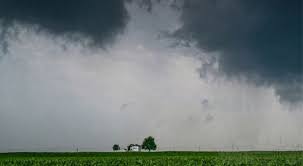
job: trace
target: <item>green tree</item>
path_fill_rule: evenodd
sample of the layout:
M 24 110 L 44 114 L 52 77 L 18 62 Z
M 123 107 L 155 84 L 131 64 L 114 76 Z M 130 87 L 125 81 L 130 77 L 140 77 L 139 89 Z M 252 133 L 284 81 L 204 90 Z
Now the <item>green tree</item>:
M 156 146 L 155 140 L 152 136 L 148 136 L 150 137 L 145 138 L 142 144 L 142 149 L 145 149 L 149 151 L 154 150 L 158 149 L 157 148 L 157 144 Z
M 113 152 L 114 151 L 120 150 L 120 146 L 118 144 L 114 144 L 112 148 L 113 148 Z

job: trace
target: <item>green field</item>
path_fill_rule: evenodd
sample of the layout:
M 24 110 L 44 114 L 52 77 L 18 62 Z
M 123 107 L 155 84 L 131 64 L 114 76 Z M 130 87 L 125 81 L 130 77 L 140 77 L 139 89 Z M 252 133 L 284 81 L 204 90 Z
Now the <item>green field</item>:
M 291 166 L 289 165 L 303 166 L 303 152 L 149 152 L 136 153 L 134 152 L 119 152 L 115 153 L 4 153 L 0 154 L 0 166 L 20 165 L 37 166 L 59 165 L 74 166 L 79 165 L 83 166 L 98 165 L 105 165 L 103 166 L 113 165 L 157 166 L 159 165 L 167 166 L 176 166 L 217 165 L 219 166 L 224 165 L 249 165 L 253 166 L 264 165 L 272 165 L 277 166 L 284 165 Z

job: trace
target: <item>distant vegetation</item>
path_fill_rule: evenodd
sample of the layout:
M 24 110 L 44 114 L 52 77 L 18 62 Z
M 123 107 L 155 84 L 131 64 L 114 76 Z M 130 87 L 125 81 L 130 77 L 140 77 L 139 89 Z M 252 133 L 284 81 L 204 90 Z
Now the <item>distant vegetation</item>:
M 112 148 L 114 150 L 112 151 L 116 151 L 120 150 L 120 146 L 118 144 L 114 144 Z
M 150 137 L 145 138 L 142 144 L 142 149 L 148 150 L 149 151 L 158 149 L 157 148 L 157 146 L 153 137 L 152 136 L 148 136 Z

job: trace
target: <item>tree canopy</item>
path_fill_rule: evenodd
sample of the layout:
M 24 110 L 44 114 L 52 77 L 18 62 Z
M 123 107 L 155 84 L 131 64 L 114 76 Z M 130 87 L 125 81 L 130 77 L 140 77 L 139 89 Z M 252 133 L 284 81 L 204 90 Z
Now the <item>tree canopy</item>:
M 114 144 L 112 148 L 113 148 L 113 152 L 114 151 L 120 150 L 120 146 L 118 144 Z
M 156 146 L 155 139 L 151 136 L 148 137 L 147 136 L 144 140 L 142 144 L 142 149 L 145 149 L 149 151 L 154 150 L 158 149 L 157 148 L 157 144 Z

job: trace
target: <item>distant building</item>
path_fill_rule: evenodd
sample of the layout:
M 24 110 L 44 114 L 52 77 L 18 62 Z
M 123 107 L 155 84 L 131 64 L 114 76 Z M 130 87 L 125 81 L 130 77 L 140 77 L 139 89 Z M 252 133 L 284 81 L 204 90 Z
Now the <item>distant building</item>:
M 128 147 L 128 151 L 136 152 L 140 152 L 141 150 L 141 145 L 135 144 L 130 144 Z

